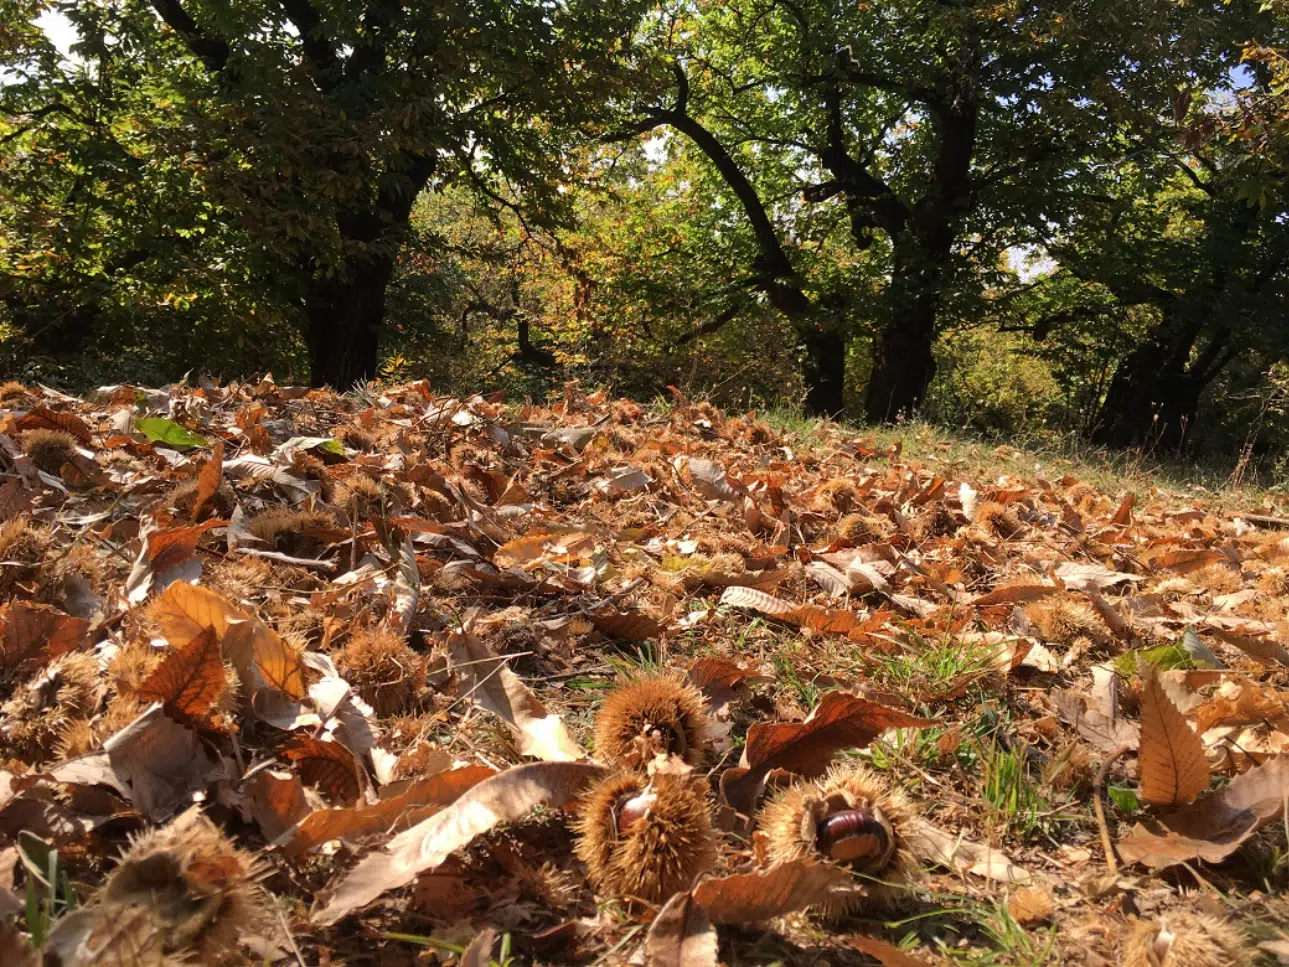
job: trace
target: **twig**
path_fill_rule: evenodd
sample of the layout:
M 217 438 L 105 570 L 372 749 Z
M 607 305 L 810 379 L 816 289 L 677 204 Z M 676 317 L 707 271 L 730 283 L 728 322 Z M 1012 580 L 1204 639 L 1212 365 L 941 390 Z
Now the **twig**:
M 280 907 L 276 907 L 276 912 L 285 937 L 291 948 L 300 967 L 308 967 L 299 948 L 291 932 L 285 916 Z
M 1102 793 L 1105 781 L 1110 769 L 1117 760 L 1130 751 L 1129 745 L 1122 745 L 1109 755 L 1098 770 L 1093 783 L 1093 806 L 1105 855 L 1107 869 L 1111 875 L 1118 875 L 1118 866 L 1113 843 L 1109 831 L 1102 802 Z
M 248 548 L 239 546 L 235 549 L 237 553 L 260 557 L 288 564 L 316 569 L 328 573 L 336 571 L 336 565 L 330 561 L 307 558 L 294 557 L 280 552 Z

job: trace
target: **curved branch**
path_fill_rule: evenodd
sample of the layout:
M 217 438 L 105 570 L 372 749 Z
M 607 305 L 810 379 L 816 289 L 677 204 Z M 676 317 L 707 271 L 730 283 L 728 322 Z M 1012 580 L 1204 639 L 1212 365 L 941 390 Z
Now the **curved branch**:
M 225 67 L 231 55 L 231 46 L 223 39 L 205 34 L 184 8 L 179 0 L 151 0 L 152 5 L 163 21 L 181 37 L 191 52 L 202 61 L 212 73 L 217 73 Z

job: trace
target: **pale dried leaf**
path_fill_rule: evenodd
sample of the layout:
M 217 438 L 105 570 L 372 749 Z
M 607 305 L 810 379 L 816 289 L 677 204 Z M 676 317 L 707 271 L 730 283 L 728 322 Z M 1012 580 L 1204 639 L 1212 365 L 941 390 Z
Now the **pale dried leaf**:
M 986 845 L 972 842 L 951 834 L 925 822 L 919 822 L 910 840 L 910 847 L 919 857 L 957 871 L 977 875 L 1003 883 L 1029 883 L 1033 878 L 1032 874 L 1015 864 L 1004 854 Z
M 395 837 L 384 849 L 365 858 L 343 879 L 313 921 L 331 925 L 388 891 L 405 885 L 421 873 L 438 867 L 450 854 L 502 822 L 516 822 L 538 804 L 561 808 L 579 796 L 588 784 L 604 776 L 604 767 L 582 762 L 545 762 L 516 766 L 478 784 L 445 809 Z
M 448 650 L 454 672 L 458 676 L 460 692 L 502 719 L 511 727 L 517 747 L 522 754 L 549 761 L 575 761 L 585 758 L 586 754 L 571 737 L 559 716 L 549 712 L 510 669 L 505 659 L 493 654 L 482 640 L 467 632 L 451 634 L 448 639 Z
M 690 892 L 674 894 L 654 919 L 644 940 L 644 962 L 647 967 L 715 967 L 718 963 L 718 948 L 716 931 Z

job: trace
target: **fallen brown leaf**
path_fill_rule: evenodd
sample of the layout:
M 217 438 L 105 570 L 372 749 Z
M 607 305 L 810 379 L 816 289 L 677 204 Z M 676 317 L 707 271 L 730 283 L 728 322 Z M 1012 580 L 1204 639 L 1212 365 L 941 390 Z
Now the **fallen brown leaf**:
M 197 484 L 193 499 L 191 518 L 195 523 L 202 520 L 207 506 L 218 491 L 222 481 L 224 449 L 224 440 L 218 440 L 214 446 L 211 458 L 203 464 L 197 476 Z
M 208 627 L 190 641 L 178 646 L 173 644 L 166 656 L 139 688 L 138 696 L 142 702 L 161 702 L 168 713 L 178 719 L 198 723 L 205 719 L 222 694 L 226 684 L 223 656 L 218 635 L 213 628 Z
M 757 723 L 750 728 L 739 767 L 727 769 L 721 776 L 720 787 L 723 801 L 744 815 L 751 816 L 766 777 L 771 770 L 781 768 L 806 777 L 814 777 L 823 773 L 837 751 L 846 748 L 863 748 L 888 729 L 916 727 L 931 724 L 930 720 L 917 717 L 841 691 L 833 691 L 825 694 L 807 719 L 800 723 Z
M 892 945 L 878 939 L 869 937 L 849 937 L 845 942 L 850 946 L 872 957 L 885 967 L 926 967 L 926 962 L 905 953 Z
M 366 786 L 365 776 L 360 765 L 349 750 L 339 743 L 297 734 L 282 750 L 282 754 L 295 765 L 303 782 L 307 785 L 317 787 L 331 800 L 351 806 L 358 801 Z
M 606 774 L 602 766 L 580 762 L 541 762 L 514 767 L 479 783 L 442 811 L 394 837 L 382 850 L 363 859 L 339 884 L 313 919 L 319 924 L 333 924 L 388 891 L 407 884 L 420 873 L 434 869 L 452 853 L 501 822 L 515 822 L 539 804 L 560 808 L 575 799 L 588 784 Z
M 3 623 L 3 635 L 0 639 L 0 667 L 12 668 L 31 662 L 43 664 L 64 653 L 83 649 L 88 643 L 89 622 L 63 613 L 49 606 L 14 600 L 0 616 Z
M 716 931 L 690 892 L 674 894 L 654 919 L 644 940 L 644 962 L 647 967 L 715 967 L 718 963 L 718 948 Z
M 1156 667 L 1142 660 L 1139 664 L 1142 683 L 1141 733 L 1139 755 L 1141 775 L 1139 795 L 1143 801 L 1158 805 L 1176 805 L 1189 802 L 1209 787 L 1210 771 L 1201 741 L 1165 690 Z
M 273 844 L 289 856 L 297 856 L 317 846 L 335 839 L 355 840 L 380 833 L 403 830 L 427 818 L 453 802 L 474 786 L 496 774 L 489 766 L 471 765 L 445 771 L 415 782 L 402 793 L 369 806 L 358 806 L 353 808 L 317 810 L 298 820 L 294 826 L 278 836 Z
M 494 655 L 483 641 L 468 632 L 450 634 L 447 643 L 453 669 L 458 677 L 460 693 L 504 720 L 512 729 L 517 747 L 522 754 L 549 761 L 574 761 L 585 758 L 585 753 L 572 738 L 558 716 L 549 712 L 510 669 L 504 658 Z
M 831 891 L 851 887 L 854 881 L 848 871 L 834 864 L 805 860 L 799 860 L 752 873 L 703 878 L 691 891 L 695 901 L 713 924 L 757 923 L 800 910 L 822 901 Z

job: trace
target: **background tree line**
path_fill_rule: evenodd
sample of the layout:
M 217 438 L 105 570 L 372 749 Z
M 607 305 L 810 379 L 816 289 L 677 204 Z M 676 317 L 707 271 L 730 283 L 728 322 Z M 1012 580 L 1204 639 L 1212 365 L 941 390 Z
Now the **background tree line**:
M 915 412 L 1010 435 L 1055 427 L 1113 445 L 1285 448 L 1289 302 L 1289 11 L 1282 0 L 900 0 L 446 0 L 411 5 L 391 0 L 0 0 L 0 357 L 9 374 L 73 384 L 167 380 L 193 369 L 229 376 L 259 371 L 341 387 L 382 376 L 427 374 L 449 388 L 542 393 L 572 375 L 649 396 L 672 382 L 745 404 L 799 399 L 809 411 L 885 421 Z M 71 57 L 61 55 L 41 28 L 53 10 L 75 29 Z

